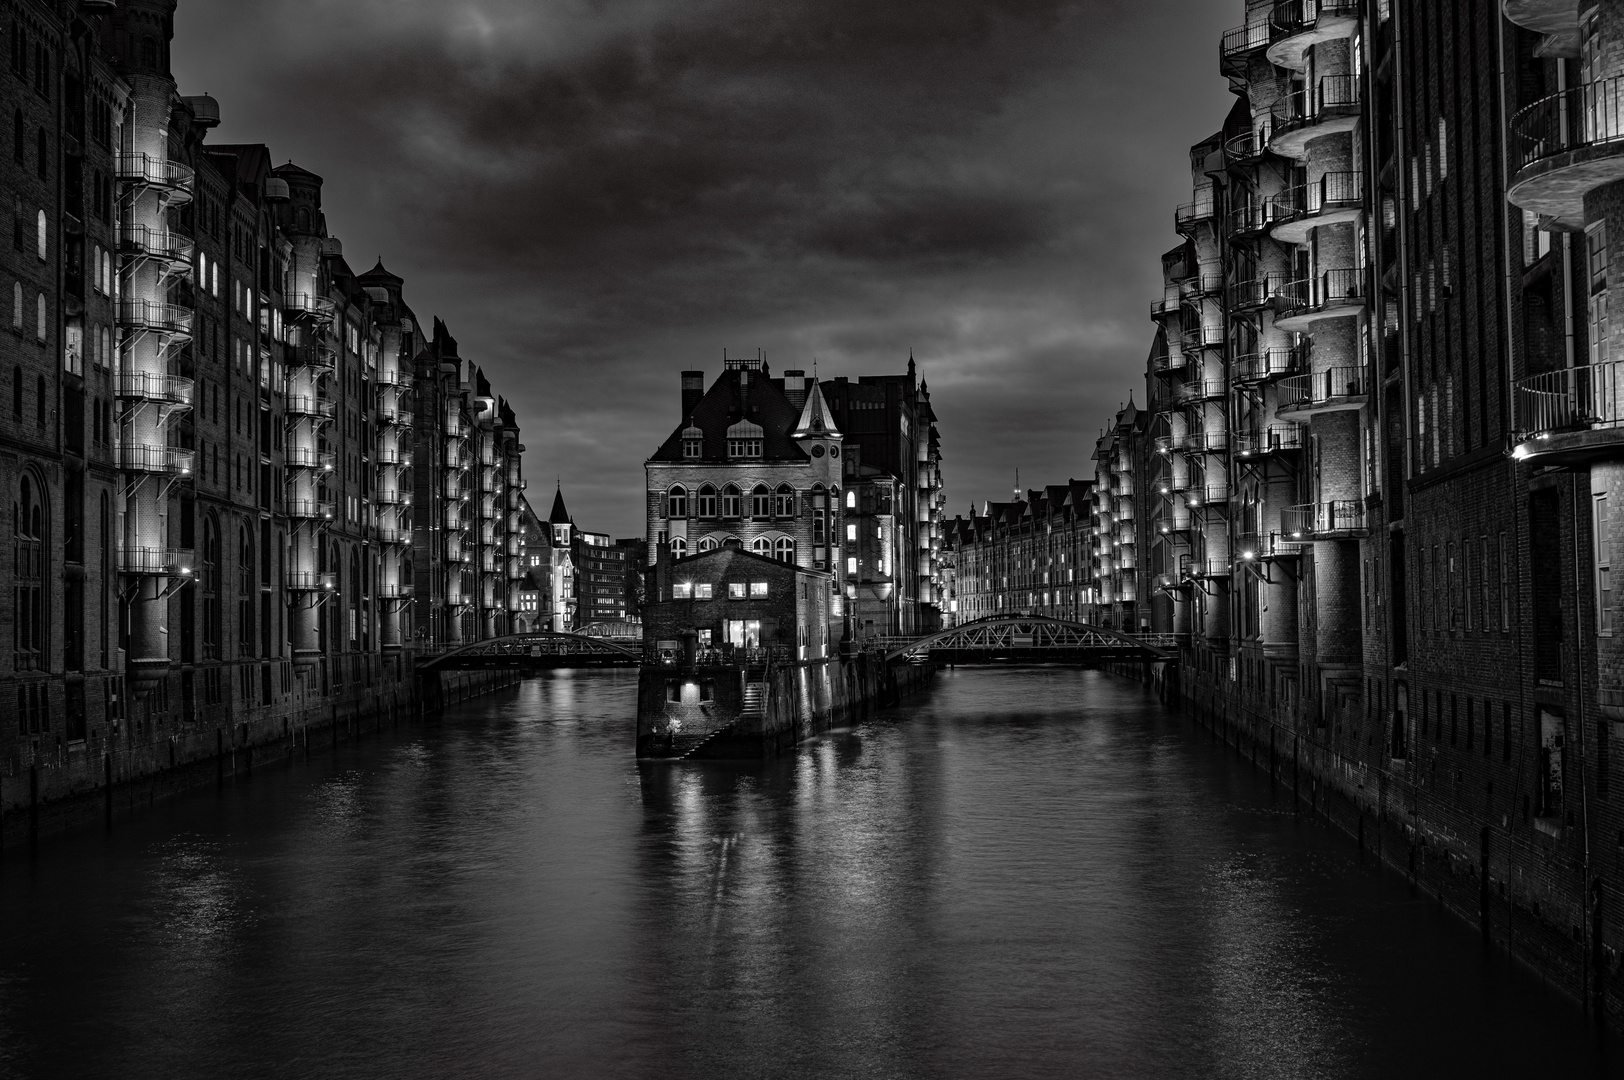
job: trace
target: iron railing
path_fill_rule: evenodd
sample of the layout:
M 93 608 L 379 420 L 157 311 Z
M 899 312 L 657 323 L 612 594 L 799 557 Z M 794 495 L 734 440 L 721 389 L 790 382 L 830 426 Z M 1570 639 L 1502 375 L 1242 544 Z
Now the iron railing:
M 1331 16 L 1358 16 L 1358 0 L 1277 0 L 1270 18 L 1270 24 L 1273 40 L 1280 40 L 1314 28 L 1319 18 Z
M 1567 368 L 1524 377 L 1516 383 L 1513 404 L 1513 422 L 1517 433 L 1526 436 L 1539 436 L 1561 431 L 1616 427 L 1624 422 L 1624 361 L 1609 361 L 1604 363 Z
M 1324 404 L 1335 399 L 1360 397 L 1365 393 L 1363 370 L 1355 367 L 1337 367 L 1320 372 L 1295 376 L 1284 380 L 1279 385 L 1278 404 L 1280 408 L 1306 408 Z
M 169 475 L 187 475 L 193 470 L 194 450 L 164 446 L 123 444 L 119 446 L 117 456 L 119 467 L 128 471 Z
M 178 190 L 190 190 L 195 176 L 194 170 L 181 163 L 143 153 L 125 153 L 117 155 L 116 167 L 119 180 Z
M 1300 450 L 1303 443 L 1303 430 L 1302 425 L 1288 423 L 1269 425 L 1262 430 L 1238 434 L 1236 440 L 1236 452 L 1238 457 L 1249 457 L 1284 451 Z
M 1358 78 L 1351 75 L 1322 76 L 1315 87 L 1282 96 L 1271 109 L 1275 135 L 1318 122 L 1327 115 L 1342 116 L 1358 109 L 1361 104 L 1361 90 Z
M 119 231 L 121 249 L 126 253 L 162 259 L 173 262 L 189 263 L 193 256 L 193 242 L 189 239 L 164 229 L 157 229 L 142 225 L 123 224 Z
M 192 379 L 175 375 L 138 371 L 129 371 L 118 374 L 118 397 L 123 399 L 167 402 L 173 404 L 190 405 L 193 399 L 194 383 Z
M 1281 529 L 1286 538 L 1293 540 L 1305 540 L 1324 535 L 1357 531 L 1365 529 L 1365 503 L 1361 500 L 1332 500 L 1288 507 L 1281 510 Z
M 1297 369 L 1300 359 L 1297 350 L 1289 348 L 1276 348 L 1237 356 L 1234 361 L 1233 378 L 1237 383 L 1253 383 L 1288 375 Z
M 1341 268 L 1325 271 L 1315 278 L 1282 283 L 1274 293 L 1278 314 L 1287 315 L 1337 306 L 1361 303 L 1366 299 L 1365 270 L 1358 268 Z
M 1624 75 L 1580 85 L 1545 97 L 1524 108 L 1513 116 L 1510 126 L 1520 169 L 1567 150 L 1624 141 Z
M 288 570 L 285 574 L 285 585 L 288 590 L 304 592 L 313 591 L 329 591 L 336 588 L 336 574 L 324 572 L 297 570 Z
M 162 302 L 136 299 L 123 299 L 118 304 L 118 320 L 123 327 L 180 335 L 190 335 L 194 314 L 190 308 Z
M 188 576 L 193 570 L 194 551 L 187 549 L 149 547 L 121 547 L 118 552 L 118 568 L 121 573 L 133 575 L 174 576 Z

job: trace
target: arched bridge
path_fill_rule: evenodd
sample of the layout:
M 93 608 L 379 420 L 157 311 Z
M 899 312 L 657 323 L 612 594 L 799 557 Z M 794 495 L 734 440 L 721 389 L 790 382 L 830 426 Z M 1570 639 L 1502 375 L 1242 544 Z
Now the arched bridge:
M 421 672 L 473 668 L 555 668 L 601 666 L 637 666 L 641 659 L 641 648 L 596 636 L 554 631 L 538 631 L 473 642 L 426 659 L 417 666 Z
M 1073 663 L 1088 664 L 1127 661 L 1154 661 L 1176 659 L 1176 640 L 1170 635 L 1131 635 L 1084 623 L 1072 622 L 1044 616 L 994 615 L 917 639 L 892 639 L 887 642 L 886 661 L 928 657 L 936 663 Z

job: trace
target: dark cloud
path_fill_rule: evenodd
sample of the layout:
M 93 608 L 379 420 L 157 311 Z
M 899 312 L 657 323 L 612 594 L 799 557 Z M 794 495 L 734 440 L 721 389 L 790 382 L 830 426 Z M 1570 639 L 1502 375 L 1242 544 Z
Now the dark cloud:
M 825 375 L 898 371 L 912 348 L 938 402 L 952 508 L 1008 492 L 1016 465 L 1032 484 L 1086 474 L 1096 428 L 1141 377 L 1161 252 L 1173 244 L 1170 208 L 1188 194 L 1185 149 L 1216 127 L 1229 103 L 1216 72 L 1216 36 L 1233 12 L 1204 0 L 683 0 L 490 0 L 484 3 L 181 0 L 175 53 L 183 92 L 209 91 L 222 101 L 224 140 L 260 141 L 325 176 L 328 222 L 358 265 L 377 252 L 403 277 L 419 314 L 439 313 L 518 411 L 534 485 L 561 473 L 578 521 L 625 535 L 640 529 L 641 461 L 676 421 L 676 372 L 718 366 L 722 349 L 766 349 L 775 368 L 818 366 Z

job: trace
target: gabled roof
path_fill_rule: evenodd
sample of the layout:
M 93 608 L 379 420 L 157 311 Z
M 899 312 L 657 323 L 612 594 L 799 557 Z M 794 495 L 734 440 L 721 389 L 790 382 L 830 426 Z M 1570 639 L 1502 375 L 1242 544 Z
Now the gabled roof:
M 685 460 L 682 446 L 685 428 L 697 428 L 703 436 L 703 459 L 714 461 L 727 460 L 727 430 L 742 419 L 762 428 L 763 460 L 774 461 L 804 462 L 810 459 L 794 440 L 793 434 L 800 412 L 790 402 L 779 385 L 763 371 L 730 369 L 723 372 L 695 406 L 691 416 L 683 419 L 651 457 L 651 461 L 680 462 Z
M 838 438 L 841 434 L 831 415 L 820 388 L 815 381 L 811 381 L 807 398 L 795 427 L 793 435 L 797 438 L 832 436 Z

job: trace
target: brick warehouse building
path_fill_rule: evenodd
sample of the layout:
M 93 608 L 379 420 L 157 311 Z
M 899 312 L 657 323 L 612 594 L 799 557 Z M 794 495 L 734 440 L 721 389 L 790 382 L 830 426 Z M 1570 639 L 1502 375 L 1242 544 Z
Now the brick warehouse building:
M 39 802 L 249 746 L 297 740 L 305 729 L 409 707 L 412 652 L 506 632 L 520 601 L 522 454 L 513 413 L 440 325 L 421 327 L 387 269 L 354 273 L 321 215 L 321 178 L 292 164 L 274 168 L 266 146 L 209 144 L 220 110 L 210 97 L 180 97 L 168 69 L 174 0 L 7 5 L 9 75 L 0 79 L 15 138 L 4 176 L 12 196 L 13 242 L 0 257 L 0 287 L 12 297 L 11 333 L 0 337 L 11 401 L 0 431 L 12 544 L 0 632 L 0 815 Z
M 1624 736 L 1624 648 L 1613 646 L 1618 604 L 1611 582 L 1614 490 L 1624 478 L 1624 420 L 1609 301 L 1624 206 L 1624 4 L 1507 0 L 1500 4 L 1403 0 L 1254 1 L 1219 44 L 1219 63 L 1236 100 L 1221 130 L 1191 148 L 1192 198 L 1173 215 L 1182 243 L 1164 255 L 1143 415 L 1118 419 L 1096 449 L 1094 562 L 1102 621 L 1180 635 L 1182 695 L 1239 747 L 1509 950 L 1618 1023 L 1624 1019 L 1624 815 L 1612 742 Z M 1128 610 L 1124 512 L 1153 526 L 1133 529 L 1140 569 Z M 1133 453 L 1136 426 L 1150 442 L 1150 455 Z

